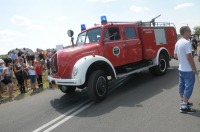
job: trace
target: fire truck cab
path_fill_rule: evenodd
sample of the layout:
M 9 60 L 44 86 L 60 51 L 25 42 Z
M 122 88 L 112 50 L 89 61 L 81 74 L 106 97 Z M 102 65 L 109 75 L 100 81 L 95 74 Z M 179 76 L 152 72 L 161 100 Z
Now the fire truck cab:
M 81 25 L 83 31 L 78 35 L 76 43 L 74 45 L 73 38 L 73 31 L 69 30 L 68 34 L 72 39 L 72 47 L 59 51 L 53 55 L 51 63 L 51 75 L 47 78 L 51 82 L 57 84 L 62 92 L 69 94 L 74 92 L 76 88 L 81 88 L 79 89 L 88 88 L 88 93 L 90 98 L 97 102 L 104 100 L 107 95 L 108 89 L 108 83 L 110 80 L 125 76 L 145 70 L 149 69 L 150 73 L 157 75 L 164 75 L 170 65 L 169 62 L 173 56 L 174 46 L 177 40 L 177 36 L 174 24 L 165 22 L 140 22 L 107 22 L 106 16 L 101 16 L 101 24 L 95 26 L 90 28 L 86 29 L 85 25 Z

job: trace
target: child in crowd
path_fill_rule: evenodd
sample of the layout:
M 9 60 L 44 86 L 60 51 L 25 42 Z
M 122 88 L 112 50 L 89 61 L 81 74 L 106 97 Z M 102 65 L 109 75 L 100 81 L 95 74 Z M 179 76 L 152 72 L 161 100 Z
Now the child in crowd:
M 42 75 L 43 65 L 42 67 L 41 63 L 39 56 L 37 59 L 36 57 L 36 60 L 34 64 L 35 64 L 35 69 L 37 77 L 38 86 L 39 88 L 43 88 Z

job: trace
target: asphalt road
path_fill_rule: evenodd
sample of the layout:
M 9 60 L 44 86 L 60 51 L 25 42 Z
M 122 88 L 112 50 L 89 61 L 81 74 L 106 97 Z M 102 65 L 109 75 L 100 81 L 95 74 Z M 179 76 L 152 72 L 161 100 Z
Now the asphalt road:
M 147 71 L 142 72 L 129 77 L 118 80 L 110 85 L 110 91 L 108 97 L 102 103 L 95 103 L 88 99 L 87 92 L 86 90 L 77 90 L 75 94 L 69 95 L 64 94 L 57 89 L 49 89 L 34 95 L 26 97 L 18 97 L 13 101 L 5 103 L 0 105 L 0 132 L 49 132 L 47 131 L 57 132 L 131 132 L 200 132 L 200 85 L 198 81 L 196 81 L 194 91 L 190 101 L 194 103 L 193 107 L 198 111 L 194 114 L 183 114 L 179 113 L 180 100 L 178 92 L 178 80 L 177 61 L 173 60 L 171 62 L 171 67 L 164 76 L 157 77 L 153 76 Z M 200 65 L 195 57 L 198 71 L 200 69 Z

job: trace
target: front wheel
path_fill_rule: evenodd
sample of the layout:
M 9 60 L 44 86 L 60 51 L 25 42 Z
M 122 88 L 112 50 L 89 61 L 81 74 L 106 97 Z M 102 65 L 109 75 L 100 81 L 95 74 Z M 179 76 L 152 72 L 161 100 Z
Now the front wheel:
M 96 70 L 98 71 L 94 71 L 90 76 L 88 82 L 88 91 L 89 97 L 95 101 L 96 102 L 100 102 L 106 98 L 108 90 L 108 82 L 105 72 L 101 70 Z
M 159 58 L 159 64 L 156 66 L 149 68 L 149 72 L 153 74 L 154 75 L 164 75 L 166 73 L 167 69 L 167 65 L 168 61 L 167 63 L 168 59 L 163 55 L 162 54 Z
M 75 86 L 71 86 L 59 85 L 59 88 L 63 93 L 70 94 L 74 93 L 76 88 Z

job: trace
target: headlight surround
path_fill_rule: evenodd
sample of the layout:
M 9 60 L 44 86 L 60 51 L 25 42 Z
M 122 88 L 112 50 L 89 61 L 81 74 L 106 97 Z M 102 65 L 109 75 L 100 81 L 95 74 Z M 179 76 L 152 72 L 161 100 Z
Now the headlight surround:
M 73 72 L 73 76 L 76 76 L 78 73 L 78 68 L 76 67 L 74 67 L 73 70 L 72 74 Z

